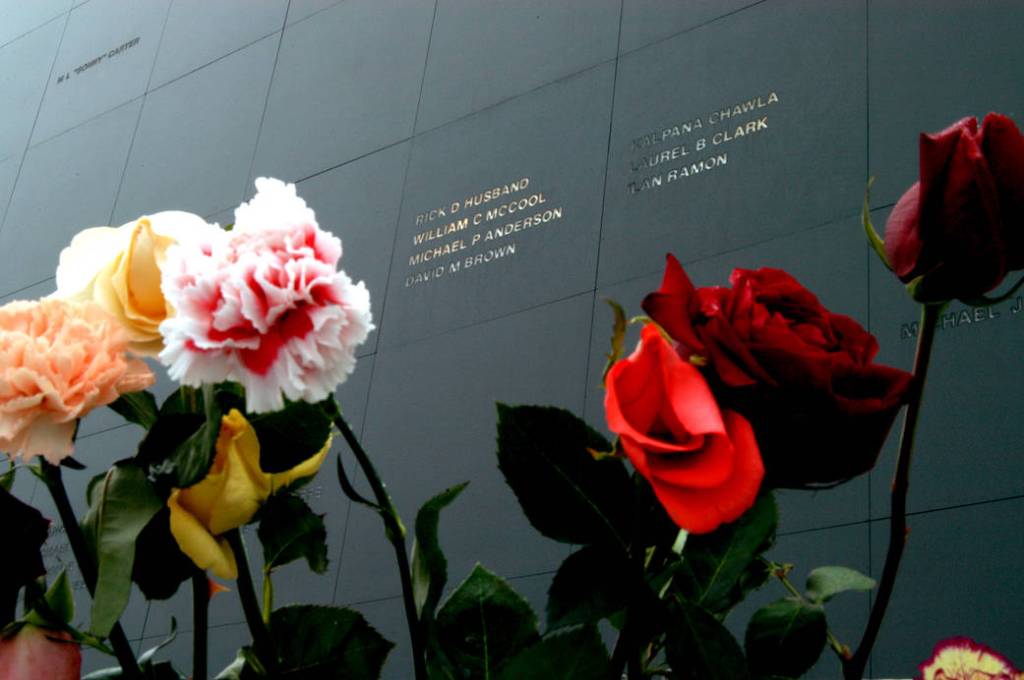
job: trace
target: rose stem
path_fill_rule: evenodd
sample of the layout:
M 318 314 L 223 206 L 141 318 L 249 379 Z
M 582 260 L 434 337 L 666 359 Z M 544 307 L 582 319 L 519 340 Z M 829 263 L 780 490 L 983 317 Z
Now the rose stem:
M 642 654 L 642 640 L 636 640 L 638 628 L 637 622 L 638 602 L 645 594 L 643 590 L 645 583 L 644 546 L 638 545 L 641 534 L 642 495 L 641 488 L 645 482 L 634 472 L 634 492 L 632 533 L 628 550 L 629 556 L 631 577 L 629 586 L 630 594 L 625 613 L 625 621 L 612 654 L 609 678 L 616 679 L 620 678 L 628 662 L 628 678 L 642 678 L 642 660 L 639 655 Z M 635 646 L 636 650 L 630 649 Z
M 245 547 L 239 529 L 233 529 L 223 534 L 233 552 L 236 561 L 238 573 L 237 583 L 239 595 L 247 623 L 250 630 L 259 660 L 266 666 L 268 671 L 272 670 L 277 664 L 276 653 L 267 627 L 264 623 L 256 596 L 247 558 Z
M 923 304 L 922 317 L 914 361 L 913 377 L 901 434 L 895 474 L 891 492 L 890 534 L 885 564 L 871 610 L 868 623 L 859 646 L 850 659 L 844 662 L 844 679 L 849 680 L 858 680 L 862 678 L 893 590 L 899 565 L 907 541 L 906 520 L 906 506 L 909 484 L 909 474 L 915 434 L 934 337 L 940 316 L 945 304 Z
M 205 571 L 197 568 L 192 573 L 193 602 L 193 680 L 206 680 L 207 676 L 208 655 L 207 644 L 208 618 L 208 609 L 210 590 L 210 585 Z
M 379 506 L 379 513 L 385 525 L 385 533 L 393 547 L 398 565 L 404 604 L 413 652 L 414 668 L 416 680 L 426 680 L 427 676 L 421 628 L 413 596 L 411 574 L 404 540 L 405 530 L 384 484 L 371 461 L 335 404 L 331 404 L 334 408 L 333 421 L 355 456 L 369 483 Z
M 51 465 L 47 460 L 41 460 L 41 468 L 44 481 L 54 501 L 80 571 L 90 595 L 94 597 L 97 578 L 97 573 L 93 558 L 74 513 L 63 483 L 60 465 Z M 130 679 L 142 676 L 127 638 L 119 621 L 115 623 L 108 636 L 124 675 Z
M 273 610 L 274 591 L 271 574 L 270 570 L 264 568 L 263 579 L 263 590 L 262 613 L 263 621 L 267 626 L 270 622 L 270 617 Z

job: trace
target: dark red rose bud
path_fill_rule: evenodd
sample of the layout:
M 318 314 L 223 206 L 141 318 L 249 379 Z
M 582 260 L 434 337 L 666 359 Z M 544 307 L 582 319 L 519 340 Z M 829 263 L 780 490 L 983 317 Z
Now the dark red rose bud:
M 987 160 L 996 182 L 1005 231 L 1006 263 L 1009 270 L 1024 269 L 1024 138 L 1011 119 L 1001 115 L 989 113 L 985 118 L 982 127 L 982 152 Z
M 723 408 L 733 409 L 745 417 L 753 427 L 764 462 L 766 484 L 776 487 L 813 488 L 841 483 L 872 468 L 909 387 L 911 375 L 903 371 L 872 363 L 878 350 L 877 340 L 853 319 L 829 312 L 815 296 L 787 273 L 778 269 L 735 270 L 731 277 L 732 288 L 695 288 L 676 259 L 670 255 L 661 288 L 644 299 L 643 308 L 676 342 L 678 355 L 687 358 L 696 353 L 708 360 L 704 370 Z
M 920 135 L 920 179 L 897 202 L 886 225 L 885 246 L 887 257 L 894 271 L 905 284 L 918 279 L 914 297 L 923 302 L 976 298 L 995 288 L 1004 278 L 1008 270 L 1024 268 L 1024 139 L 1012 121 L 997 114 L 988 114 L 979 132 L 976 119 L 965 118 L 939 133 Z

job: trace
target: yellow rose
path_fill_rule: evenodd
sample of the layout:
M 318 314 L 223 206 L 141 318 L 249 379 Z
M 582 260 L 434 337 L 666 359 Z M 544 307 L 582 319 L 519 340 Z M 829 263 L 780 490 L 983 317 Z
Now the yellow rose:
M 168 211 L 141 217 L 120 227 L 94 227 L 79 232 L 61 253 L 56 276 L 57 290 L 53 297 L 94 301 L 118 319 L 128 332 L 131 349 L 137 353 L 151 355 L 158 353 L 163 347 L 158 325 L 172 312 L 165 300 L 161 288 L 161 269 L 168 248 L 183 239 L 194 237 L 218 228 L 190 212 Z
M 231 548 L 221 534 L 244 525 L 250 521 L 264 501 L 273 493 L 298 479 L 315 475 L 326 456 L 330 445 L 330 437 L 318 453 L 290 470 L 275 474 L 264 473 L 259 466 L 260 447 L 254 429 L 237 409 L 224 416 L 216 445 L 216 455 L 207 477 L 191 487 L 173 490 L 167 502 L 170 512 L 170 529 L 180 549 L 201 569 L 208 569 L 222 579 L 237 579 L 237 568 Z

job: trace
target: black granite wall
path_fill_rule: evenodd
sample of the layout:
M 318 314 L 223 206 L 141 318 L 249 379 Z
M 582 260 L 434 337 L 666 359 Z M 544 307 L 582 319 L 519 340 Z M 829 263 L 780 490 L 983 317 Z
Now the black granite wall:
M 473 481 L 443 521 L 442 536 L 456 583 L 477 559 L 508 578 L 539 608 L 564 548 L 531 531 L 494 465 L 494 401 L 553 403 L 602 422 L 600 374 L 611 319 L 600 298 L 610 294 L 632 310 L 659 281 L 665 251 L 676 252 L 698 285 L 723 283 L 733 266 L 783 266 L 816 292 L 831 309 L 857 317 L 879 337 L 884 361 L 910 368 L 916 310 L 863 243 L 858 216 L 866 178 L 876 175 L 871 214 L 879 225 L 917 171 L 917 133 L 996 109 L 1024 123 L 1020 2 L 923 0 L 560 0 L 86 0 L 0 0 L 0 294 L 5 300 L 49 294 L 58 252 L 79 229 L 170 208 L 192 211 L 224 224 L 260 174 L 288 179 L 344 244 L 343 268 L 370 288 L 378 329 L 363 348 L 356 373 L 337 393 L 408 520 L 422 501 L 453 482 Z M 872 677 L 909 677 L 937 640 L 957 633 L 977 637 L 1024 664 L 1019 614 L 1024 596 L 1022 394 L 1024 317 L 1013 300 L 981 314 L 954 304 L 939 336 L 912 480 L 910 534 L 905 569 L 873 660 Z M 398 585 L 377 517 L 348 504 L 328 471 L 307 490 L 309 501 L 327 517 L 332 567 L 324 577 L 294 566 L 276 578 L 278 599 L 354 605 L 398 645 L 385 672 L 390 678 L 410 675 Z M 894 452 L 891 441 L 876 471 L 830 492 L 780 494 L 783 518 L 775 559 L 797 563 L 797 576 L 822 563 L 841 563 L 878 575 L 887 537 L 887 493 Z M 85 421 L 75 456 L 95 471 L 132 451 L 141 431 L 103 412 Z M 142 649 L 166 634 L 171 615 L 190 621 L 185 591 L 169 602 L 148 604 L 136 595 L 124 619 Z M 222 668 L 248 636 L 232 594 L 212 603 L 211 668 Z M 836 607 L 835 633 L 852 645 L 866 618 L 868 598 L 848 594 Z M 18 494 L 53 514 L 45 492 L 26 474 L 17 483 Z M 71 561 L 57 526 L 46 550 L 51 567 Z M 169 649 L 188 668 L 188 634 Z M 80 508 L 87 473 L 69 476 Z M 824 657 L 815 677 L 837 677 L 835 661 Z M 82 594 L 78 619 L 87 618 L 88 598 Z

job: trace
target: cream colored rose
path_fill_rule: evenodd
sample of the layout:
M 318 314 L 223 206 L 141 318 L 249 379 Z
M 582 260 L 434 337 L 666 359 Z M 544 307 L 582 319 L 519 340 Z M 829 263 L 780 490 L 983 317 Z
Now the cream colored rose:
M 180 241 L 190 240 L 218 227 L 193 214 L 179 211 L 169 211 L 141 217 L 120 227 L 94 227 L 79 232 L 61 253 L 56 276 L 57 290 L 53 297 L 94 301 L 118 319 L 128 332 L 131 349 L 139 354 L 154 355 L 164 347 L 158 325 L 174 312 L 165 300 L 161 288 L 161 270 L 168 248 Z

